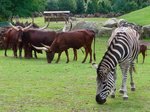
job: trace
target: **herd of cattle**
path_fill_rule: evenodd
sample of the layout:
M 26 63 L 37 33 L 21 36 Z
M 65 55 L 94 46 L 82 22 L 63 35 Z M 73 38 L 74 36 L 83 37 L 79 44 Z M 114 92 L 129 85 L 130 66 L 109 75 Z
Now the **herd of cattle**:
M 48 27 L 49 23 L 45 26 L 42 28 L 34 28 L 33 26 L 34 20 L 31 21 L 33 22 L 29 25 L 25 27 L 19 26 L 17 26 L 13 25 L 10 21 L 10 25 L 11 27 L 3 34 L 4 40 L 4 44 L 5 54 L 3 55 L 7 56 L 7 49 L 11 44 L 14 56 L 14 57 L 18 57 L 17 52 L 18 48 L 19 50 L 19 57 L 22 57 L 22 49 L 24 49 L 24 57 L 27 58 L 33 58 L 32 53 L 34 50 L 34 54 L 35 58 L 37 58 L 37 54 L 35 53 L 42 53 L 42 50 L 46 51 L 47 62 L 50 64 L 54 57 L 55 52 L 56 53 L 58 53 L 58 58 L 56 62 L 58 63 L 62 52 L 65 51 L 67 59 L 67 63 L 69 62 L 69 58 L 68 51 L 69 48 L 72 48 L 74 53 L 74 60 L 77 60 L 77 49 L 81 48 L 82 46 L 85 50 L 85 57 L 83 61 L 82 62 L 83 64 L 86 60 L 89 53 L 90 57 L 90 62 L 92 62 L 92 50 L 91 46 L 94 39 L 94 61 L 95 59 L 95 32 L 91 30 L 84 30 L 86 29 L 71 31 L 72 24 L 71 22 L 69 31 L 66 31 L 66 27 L 67 21 L 62 31 L 57 32 L 57 31 L 44 30 Z
M 14 57 L 18 57 L 17 55 L 17 51 L 19 48 L 19 57 L 22 57 L 22 49 L 24 49 L 24 57 L 27 58 L 31 58 L 33 57 L 33 53 L 31 52 L 34 52 L 34 57 L 37 58 L 37 53 L 42 53 L 42 49 L 43 50 L 46 52 L 47 62 L 50 64 L 54 57 L 55 52 L 56 53 L 58 53 L 58 57 L 56 63 L 58 63 L 62 52 L 65 51 L 65 52 L 67 59 L 67 63 L 69 62 L 69 58 L 68 49 L 71 48 L 73 49 L 74 56 L 74 60 L 77 60 L 77 49 L 84 47 L 85 51 L 85 57 L 83 61 L 82 62 L 83 64 L 86 60 L 89 53 L 90 57 L 90 61 L 88 62 L 92 62 L 92 50 L 91 46 L 93 41 L 94 41 L 93 47 L 94 52 L 93 54 L 94 60 L 96 60 L 95 53 L 95 32 L 91 30 L 82 29 L 78 30 L 71 31 L 72 27 L 72 23 L 70 21 L 70 26 L 69 30 L 66 30 L 66 26 L 67 22 L 64 23 L 66 23 L 63 29 L 61 30 L 56 31 L 46 30 L 49 24 L 49 21 L 43 28 L 39 28 L 34 22 L 34 20 L 33 18 L 31 23 L 19 24 L 13 25 L 10 21 L 10 26 L 11 26 L 3 35 L 3 41 L 5 52 L 5 54 L 3 55 L 7 56 L 7 49 L 11 46 L 13 51 Z M 141 44 L 140 54 L 141 52 L 143 56 L 143 64 L 146 56 L 147 45 Z

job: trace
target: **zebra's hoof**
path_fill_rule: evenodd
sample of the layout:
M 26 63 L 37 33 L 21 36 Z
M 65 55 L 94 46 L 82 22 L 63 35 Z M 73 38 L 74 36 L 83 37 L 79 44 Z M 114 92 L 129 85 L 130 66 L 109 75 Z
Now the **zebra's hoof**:
M 111 95 L 111 98 L 115 98 L 115 95 Z
M 128 97 L 123 97 L 123 100 L 128 100 Z
M 123 90 L 119 90 L 119 93 L 124 94 L 124 91 Z
M 135 91 L 135 88 L 131 88 L 131 91 Z

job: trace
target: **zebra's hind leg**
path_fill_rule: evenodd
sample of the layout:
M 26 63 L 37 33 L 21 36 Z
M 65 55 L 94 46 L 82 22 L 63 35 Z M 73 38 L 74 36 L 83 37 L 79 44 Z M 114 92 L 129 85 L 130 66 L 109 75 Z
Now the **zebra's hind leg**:
M 114 85 L 112 89 L 110 94 L 111 98 L 115 98 L 116 86 L 116 80 L 117 78 L 116 69 L 115 67 L 113 78 L 114 76 Z
M 127 90 L 126 84 L 127 76 L 127 72 L 129 68 L 129 63 L 127 62 L 123 62 L 125 63 L 121 63 L 120 66 L 122 73 L 122 85 L 120 91 L 120 93 L 123 93 L 123 99 L 126 100 L 128 99 Z
M 134 63 L 132 62 L 129 70 L 130 74 L 130 79 L 131 91 L 135 91 L 135 85 L 133 79 L 133 74 L 132 74 L 134 70 L 135 73 L 135 70 Z

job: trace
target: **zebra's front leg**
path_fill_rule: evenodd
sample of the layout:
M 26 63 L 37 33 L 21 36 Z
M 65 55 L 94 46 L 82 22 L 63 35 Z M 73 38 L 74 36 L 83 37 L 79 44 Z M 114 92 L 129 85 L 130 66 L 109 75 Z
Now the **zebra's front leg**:
M 111 98 L 115 98 L 116 85 L 114 83 L 114 85 L 112 89 L 110 94 Z
M 114 79 L 114 85 L 112 89 L 110 94 L 111 98 L 115 98 L 116 86 L 116 78 L 117 80 L 116 68 L 115 68 L 113 77 Z
M 133 73 L 132 75 L 133 71 L 135 71 L 134 63 L 131 63 L 131 65 L 129 71 L 130 75 L 130 79 L 131 91 L 135 91 L 135 85 L 133 79 Z
M 120 65 L 122 72 L 122 87 L 121 85 L 120 93 L 124 94 L 123 95 L 123 99 L 125 100 L 128 99 L 127 90 L 126 84 L 127 76 L 127 72 L 129 68 L 129 64 L 125 63 L 125 64 Z

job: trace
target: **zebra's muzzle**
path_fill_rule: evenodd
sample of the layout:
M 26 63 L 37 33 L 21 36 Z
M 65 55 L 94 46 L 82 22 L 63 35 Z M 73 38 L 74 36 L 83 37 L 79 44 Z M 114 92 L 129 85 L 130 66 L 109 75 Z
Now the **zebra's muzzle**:
M 98 104 L 104 104 L 106 101 L 106 99 L 102 99 L 98 93 L 96 96 L 96 100 Z

